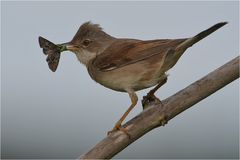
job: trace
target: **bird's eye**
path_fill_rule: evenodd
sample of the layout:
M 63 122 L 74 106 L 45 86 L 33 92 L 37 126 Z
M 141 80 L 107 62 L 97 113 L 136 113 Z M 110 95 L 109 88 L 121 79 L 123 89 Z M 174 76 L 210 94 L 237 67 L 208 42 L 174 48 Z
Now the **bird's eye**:
M 91 41 L 89 39 L 85 39 L 82 43 L 84 47 L 85 45 L 85 47 L 89 46 L 89 45 Z

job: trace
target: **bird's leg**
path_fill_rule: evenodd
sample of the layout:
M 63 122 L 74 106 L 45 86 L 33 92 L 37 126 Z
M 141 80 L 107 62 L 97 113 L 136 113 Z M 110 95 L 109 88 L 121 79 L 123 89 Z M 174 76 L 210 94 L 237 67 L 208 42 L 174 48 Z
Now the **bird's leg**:
M 133 90 L 129 90 L 131 91 L 127 91 L 129 95 L 129 96 L 131 99 L 131 103 L 132 103 L 128 109 L 127 110 L 118 121 L 115 125 L 113 129 L 112 130 L 108 132 L 108 135 L 113 132 L 119 130 L 121 130 L 122 131 L 130 137 L 130 136 L 126 129 L 121 127 L 121 125 L 124 120 L 132 109 L 136 106 L 138 99 L 137 95 L 136 94 Z
M 154 94 L 159 88 L 167 82 L 167 77 L 165 77 L 160 83 L 151 90 L 149 92 L 146 96 L 143 97 L 142 101 L 142 105 L 145 110 L 146 105 L 152 102 L 158 103 L 162 103 L 161 102 Z

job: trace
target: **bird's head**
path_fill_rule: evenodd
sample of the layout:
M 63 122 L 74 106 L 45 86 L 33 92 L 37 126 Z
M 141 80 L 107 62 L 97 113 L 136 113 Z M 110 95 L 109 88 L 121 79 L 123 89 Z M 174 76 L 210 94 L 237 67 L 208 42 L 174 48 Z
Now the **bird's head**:
M 103 31 L 101 27 L 97 24 L 92 24 L 91 22 L 87 22 L 83 24 L 82 24 L 77 32 L 71 41 L 67 43 L 62 44 L 58 45 L 64 49 L 71 51 L 75 53 L 79 61 L 86 65 L 87 65 L 89 61 L 96 57 L 97 55 L 102 53 L 102 51 L 108 47 L 114 40 L 115 38 L 109 35 Z

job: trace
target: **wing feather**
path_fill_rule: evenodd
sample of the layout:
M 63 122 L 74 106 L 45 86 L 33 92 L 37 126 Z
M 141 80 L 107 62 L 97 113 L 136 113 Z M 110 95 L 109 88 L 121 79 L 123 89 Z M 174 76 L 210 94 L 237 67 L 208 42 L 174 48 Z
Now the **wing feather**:
M 153 40 L 148 41 L 134 40 L 122 39 L 115 42 L 109 47 L 101 54 L 95 58 L 93 62 L 93 66 L 99 70 L 104 72 L 109 71 L 128 65 L 138 62 L 159 54 L 163 54 L 169 51 L 169 50 L 173 50 L 186 39 L 181 39 L 169 40 L 171 39 Z

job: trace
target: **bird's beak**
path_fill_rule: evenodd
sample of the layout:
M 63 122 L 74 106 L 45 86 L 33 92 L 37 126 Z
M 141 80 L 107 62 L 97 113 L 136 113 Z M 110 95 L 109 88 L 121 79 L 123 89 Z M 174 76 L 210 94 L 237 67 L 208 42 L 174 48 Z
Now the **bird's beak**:
M 78 46 L 74 45 L 70 43 L 62 43 L 64 44 L 60 44 L 56 45 L 60 48 L 60 52 L 67 51 L 68 50 L 73 52 L 79 49 Z
M 70 51 L 74 52 L 80 49 L 79 48 L 77 45 L 75 45 L 70 43 L 66 45 L 66 49 Z
M 67 47 L 67 51 L 68 50 L 73 52 L 79 50 L 79 47 L 78 47 L 74 45 L 68 45 Z

